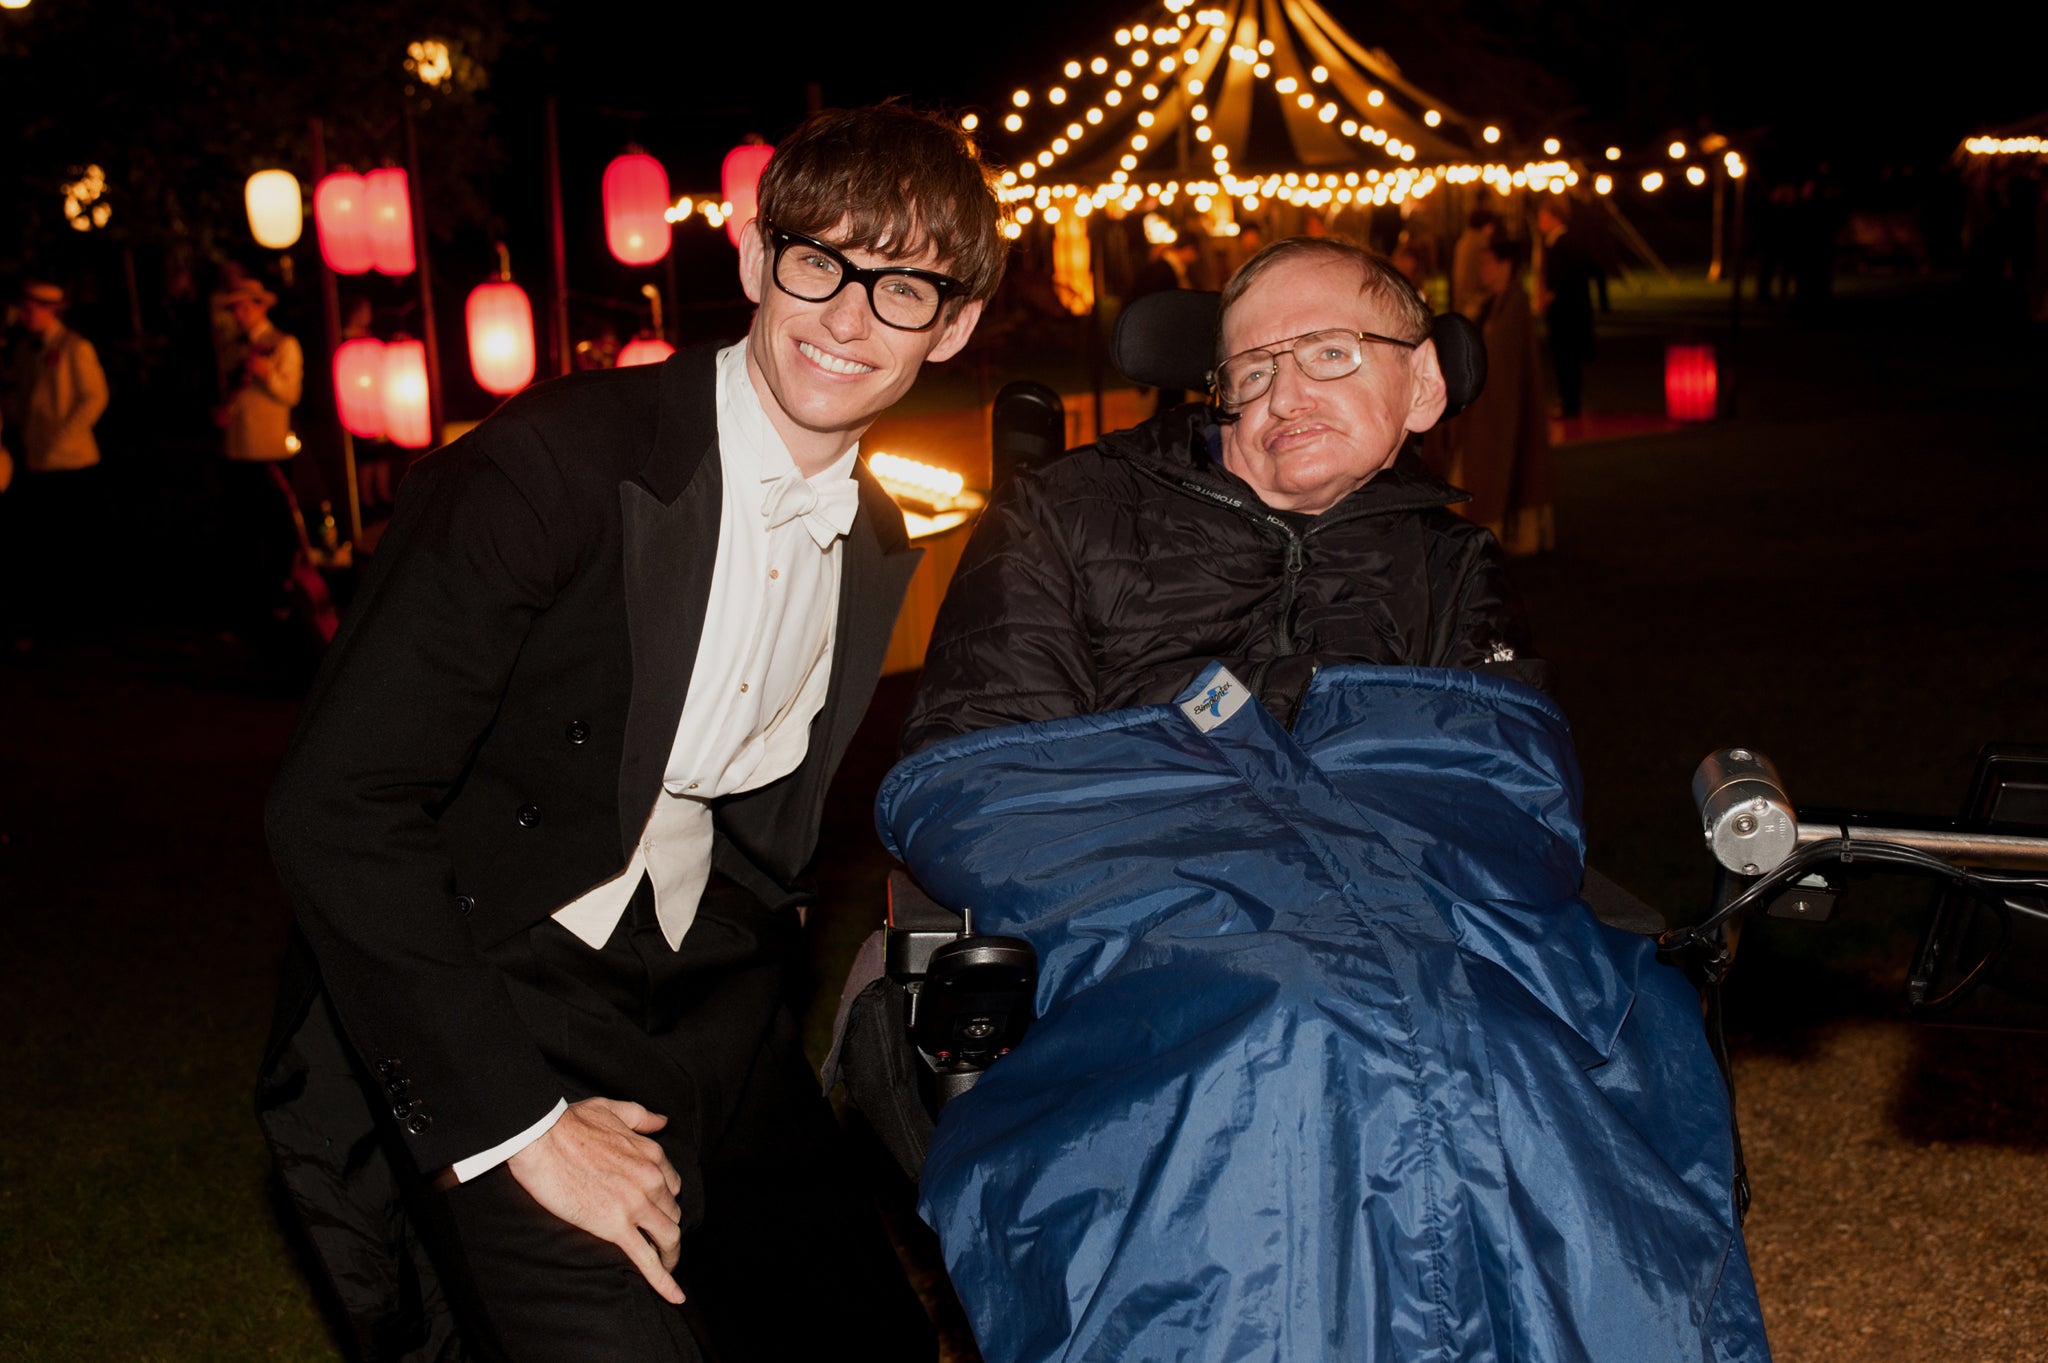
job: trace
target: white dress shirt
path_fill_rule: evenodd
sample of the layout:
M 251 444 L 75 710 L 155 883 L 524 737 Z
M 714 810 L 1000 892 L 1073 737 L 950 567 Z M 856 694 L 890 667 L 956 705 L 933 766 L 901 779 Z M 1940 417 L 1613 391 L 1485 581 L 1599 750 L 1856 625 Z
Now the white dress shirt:
M 645 876 L 652 883 L 657 917 L 670 948 L 679 947 L 691 924 L 711 870 L 713 830 L 712 799 L 764 786 L 796 770 L 807 753 L 809 731 L 829 688 L 840 581 L 840 541 L 857 511 L 858 487 L 851 477 L 857 445 L 819 475 L 805 479 L 769 420 L 747 371 L 744 342 L 721 351 L 716 360 L 717 417 L 723 491 L 718 540 L 704 626 L 662 786 L 625 868 L 556 911 L 552 917 L 594 949 L 605 945 Z M 455 1177 L 465 1181 L 494 1167 L 546 1132 L 566 1108 L 566 1099 L 532 1128 L 497 1146 L 454 1164 Z

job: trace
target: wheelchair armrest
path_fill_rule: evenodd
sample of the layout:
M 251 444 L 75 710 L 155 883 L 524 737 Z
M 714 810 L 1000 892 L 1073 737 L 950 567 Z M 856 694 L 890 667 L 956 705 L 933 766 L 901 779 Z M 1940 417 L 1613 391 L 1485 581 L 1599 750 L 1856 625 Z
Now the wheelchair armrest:
M 963 916 L 934 901 L 904 869 L 896 868 L 890 872 L 887 888 L 887 911 L 885 921 L 884 967 L 887 974 L 903 982 L 924 977 L 934 950 L 959 937 L 965 925 Z

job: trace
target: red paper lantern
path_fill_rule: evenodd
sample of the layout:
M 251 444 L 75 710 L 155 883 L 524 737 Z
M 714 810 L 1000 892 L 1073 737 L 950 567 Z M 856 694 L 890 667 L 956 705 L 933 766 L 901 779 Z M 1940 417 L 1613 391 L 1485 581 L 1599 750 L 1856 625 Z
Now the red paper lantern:
M 626 265 L 647 265 L 661 260 L 669 251 L 671 227 L 665 215 L 671 205 L 667 175 L 659 161 L 643 152 L 630 152 L 613 159 L 603 177 L 603 198 L 607 245 L 614 257 Z
M 758 185 L 765 168 L 773 153 L 773 147 L 762 144 L 743 144 L 732 149 L 723 160 L 721 175 L 722 198 L 732 206 L 723 226 L 734 247 L 739 246 L 740 234 L 758 214 Z
M 380 390 L 385 348 L 384 343 L 371 337 L 344 341 L 335 352 L 333 364 L 336 405 L 344 428 L 354 436 L 367 439 L 381 438 L 385 432 L 385 422 Z
M 412 216 L 406 171 L 399 168 L 383 168 L 369 173 L 364 179 L 368 210 L 368 227 L 374 268 L 387 275 L 406 275 L 414 270 L 416 263 Z
M 535 337 L 531 304 L 526 292 L 515 283 L 503 279 L 479 284 L 470 294 L 465 307 L 471 368 L 478 384 L 486 391 L 500 396 L 517 392 L 533 380 L 536 366 Z
M 356 275 L 372 269 L 373 253 L 369 231 L 369 206 L 364 177 L 349 171 L 339 171 L 323 177 L 314 188 L 314 205 L 317 237 L 322 256 L 329 269 L 339 274 Z
M 617 368 L 660 363 L 675 353 L 674 348 L 661 339 L 650 337 L 642 337 L 627 344 L 618 353 L 615 363 Z
M 1714 419 L 1717 408 L 1717 373 L 1714 349 L 1711 344 L 1672 344 L 1667 347 L 1665 379 L 1668 417 L 1676 422 L 1701 422 Z
M 419 340 L 399 340 L 385 344 L 379 383 L 387 438 L 394 444 L 411 449 L 425 449 L 432 443 L 432 428 L 425 348 Z

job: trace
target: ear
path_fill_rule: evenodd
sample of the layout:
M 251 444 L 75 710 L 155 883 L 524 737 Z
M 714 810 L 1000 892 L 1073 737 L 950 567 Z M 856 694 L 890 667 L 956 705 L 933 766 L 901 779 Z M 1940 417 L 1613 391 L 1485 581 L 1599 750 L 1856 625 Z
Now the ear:
M 759 217 L 749 221 L 741 231 L 738 245 L 740 282 L 749 301 L 757 305 L 761 302 L 764 288 L 763 265 L 768 258 L 767 244 L 762 232 Z
M 1404 424 L 1406 430 L 1419 433 L 1431 429 L 1441 418 L 1447 405 L 1447 386 L 1433 339 L 1425 339 L 1410 355 L 1410 401 Z
M 973 300 L 962 305 L 954 315 L 941 324 L 934 342 L 926 357 L 929 362 L 939 362 L 950 358 L 962 348 L 970 337 L 984 309 L 984 300 Z

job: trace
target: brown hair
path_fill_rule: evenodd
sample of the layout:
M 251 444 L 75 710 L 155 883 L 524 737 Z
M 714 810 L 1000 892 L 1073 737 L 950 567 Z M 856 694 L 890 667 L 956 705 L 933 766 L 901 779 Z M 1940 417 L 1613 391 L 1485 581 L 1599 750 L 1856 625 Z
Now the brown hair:
M 1223 352 L 1223 323 L 1231 307 L 1242 298 L 1259 276 L 1277 265 L 1296 258 L 1319 258 L 1357 264 L 1361 273 L 1360 293 L 1374 298 L 1392 310 L 1403 339 L 1420 341 L 1430 336 L 1432 314 L 1426 302 L 1392 262 L 1343 238 L 1296 236 L 1267 245 L 1240 267 L 1223 290 L 1219 307 L 1217 337 L 1217 364 L 1227 357 Z
M 774 149 L 757 191 L 762 229 L 771 220 L 780 228 L 896 259 L 913 258 L 933 246 L 940 268 L 962 282 L 966 301 L 992 297 L 1002 277 L 1007 249 L 993 175 L 966 134 L 942 117 L 892 102 L 859 109 L 820 111 Z

